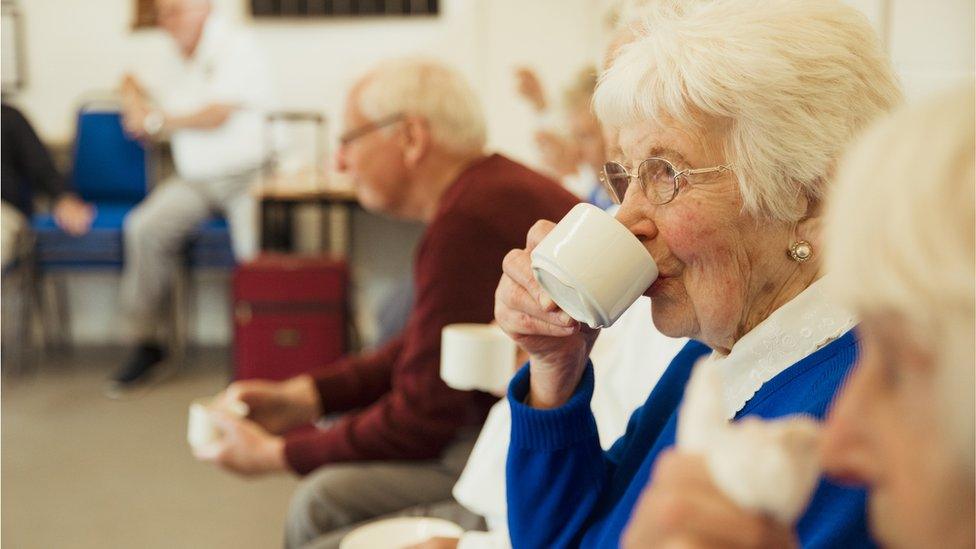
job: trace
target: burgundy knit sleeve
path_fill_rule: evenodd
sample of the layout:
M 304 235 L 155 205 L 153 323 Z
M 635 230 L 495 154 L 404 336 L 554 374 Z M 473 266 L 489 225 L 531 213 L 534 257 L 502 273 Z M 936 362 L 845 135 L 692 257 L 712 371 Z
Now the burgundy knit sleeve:
M 391 390 L 370 406 L 347 414 L 328 430 L 291 435 L 286 440 L 286 456 L 293 469 L 303 475 L 326 463 L 338 461 L 423 459 L 437 457 L 462 427 L 470 421 L 473 409 L 477 407 L 478 393 L 457 391 L 446 386 L 439 375 L 440 335 L 444 325 L 459 322 L 485 323 L 492 321 L 494 291 L 500 277 L 502 258 L 512 246 L 513 239 L 508 235 L 500 235 L 478 221 L 455 215 L 439 219 L 429 229 L 417 255 L 415 305 L 393 370 Z M 323 392 L 334 393 L 329 386 Z
M 341 412 L 373 403 L 384 394 L 390 390 L 393 365 L 403 349 L 404 337 L 402 334 L 373 352 L 345 357 L 334 363 L 317 371 L 312 373 L 325 414 Z

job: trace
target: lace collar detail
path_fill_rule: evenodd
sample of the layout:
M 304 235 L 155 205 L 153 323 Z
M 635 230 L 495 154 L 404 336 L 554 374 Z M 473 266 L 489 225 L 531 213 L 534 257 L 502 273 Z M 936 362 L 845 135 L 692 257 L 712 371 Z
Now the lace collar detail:
M 719 364 L 718 371 L 723 374 L 724 404 L 727 419 L 731 420 L 759 390 L 764 384 L 789 367 L 840 337 L 855 325 L 855 317 L 827 296 L 822 277 L 777 310 L 738 341 L 726 356 L 714 351 L 704 360 Z

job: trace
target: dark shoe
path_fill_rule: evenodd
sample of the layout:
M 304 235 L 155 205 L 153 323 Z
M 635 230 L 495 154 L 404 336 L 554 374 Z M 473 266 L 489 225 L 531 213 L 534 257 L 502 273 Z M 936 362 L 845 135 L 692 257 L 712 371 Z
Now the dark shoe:
M 110 380 L 110 391 L 122 391 L 142 385 L 153 377 L 154 372 L 167 355 L 164 350 L 159 344 L 141 344 L 126 364 L 113 375 Z

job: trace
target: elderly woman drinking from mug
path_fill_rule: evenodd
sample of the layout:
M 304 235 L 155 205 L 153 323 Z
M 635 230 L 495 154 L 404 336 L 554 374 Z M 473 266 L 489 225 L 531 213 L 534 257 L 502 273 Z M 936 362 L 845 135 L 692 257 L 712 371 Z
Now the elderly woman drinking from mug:
M 717 363 L 722 371 L 726 417 L 733 422 L 747 416 L 773 418 L 802 412 L 822 418 L 858 354 L 853 315 L 828 299 L 822 289 L 819 235 L 821 204 L 841 149 L 863 128 L 898 103 L 900 95 L 892 70 L 869 23 L 859 12 L 835 0 L 718 0 L 710 2 L 659 2 L 649 5 L 630 43 L 623 45 L 599 83 L 594 102 L 600 121 L 615 131 L 623 157 L 603 169 L 610 192 L 623 203 L 617 217 L 641 242 L 657 263 L 661 275 L 645 292 L 653 300 L 649 319 L 666 335 L 696 339 L 678 353 L 644 405 L 634 413 L 624 436 L 604 454 L 588 404 L 593 391 L 593 373 L 587 355 L 598 334 L 559 310 L 533 277 L 529 254 L 553 226 L 541 221 L 528 234 L 526 249 L 509 252 L 496 295 L 496 320 L 530 355 L 530 362 L 512 381 L 509 394 L 513 423 L 508 463 L 508 504 L 512 543 L 520 547 L 616 546 L 659 453 L 674 444 L 677 407 L 693 364 L 700 358 Z M 807 546 L 855 546 L 867 544 L 863 492 L 821 481 L 796 531 Z
M 976 328 L 976 242 L 973 235 L 976 222 L 976 130 L 976 88 L 972 85 L 935 97 L 923 105 L 901 111 L 869 132 L 843 163 L 826 215 L 826 266 L 831 275 L 830 291 L 859 315 L 862 352 L 853 373 L 833 405 L 821 441 L 821 461 L 831 477 L 868 487 L 871 532 L 875 540 L 887 547 L 973 547 L 976 537 L 974 466 L 974 392 L 976 388 L 976 350 L 972 339 Z M 772 523 L 734 504 L 714 486 L 697 456 L 675 451 L 660 460 L 626 532 L 624 547 L 760 546 L 763 540 L 791 541 L 791 525 Z M 679 520 L 664 519 L 677 506 L 683 510 Z M 919 159 L 924 159 L 925 169 L 919 174 Z

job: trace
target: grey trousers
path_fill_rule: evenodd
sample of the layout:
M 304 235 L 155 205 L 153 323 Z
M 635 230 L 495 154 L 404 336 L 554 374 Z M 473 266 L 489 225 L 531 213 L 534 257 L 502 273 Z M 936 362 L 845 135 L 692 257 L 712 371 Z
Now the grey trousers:
M 387 462 L 359 462 L 324 466 L 310 474 L 299 486 L 290 504 L 285 531 L 286 547 L 290 549 L 303 548 L 337 548 L 343 536 L 350 530 L 368 521 L 384 516 L 434 516 L 454 521 L 467 529 L 483 528 L 483 520 L 452 500 L 451 491 L 461 473 L 476 439 L 477 430 L 463 433 L 446 449 L 440 460 Z
M 216 213 L 223 214 L 228 221 L 235 256 L 239 260 L 249 259 L 257 252 L 257 202 L 249 191 L 258 171 L 251 171 L 243 174 L 211 180 L 187 182 L 174 177 L 158 185 L 148 197 L 128 214 L 124 223 L 125 264 L 121 284 L 121 301 L 126 327 L 135 340 L 149 340 L 158 338 L 157 332 L 175 271 L 188 238 L 201 223 Z

